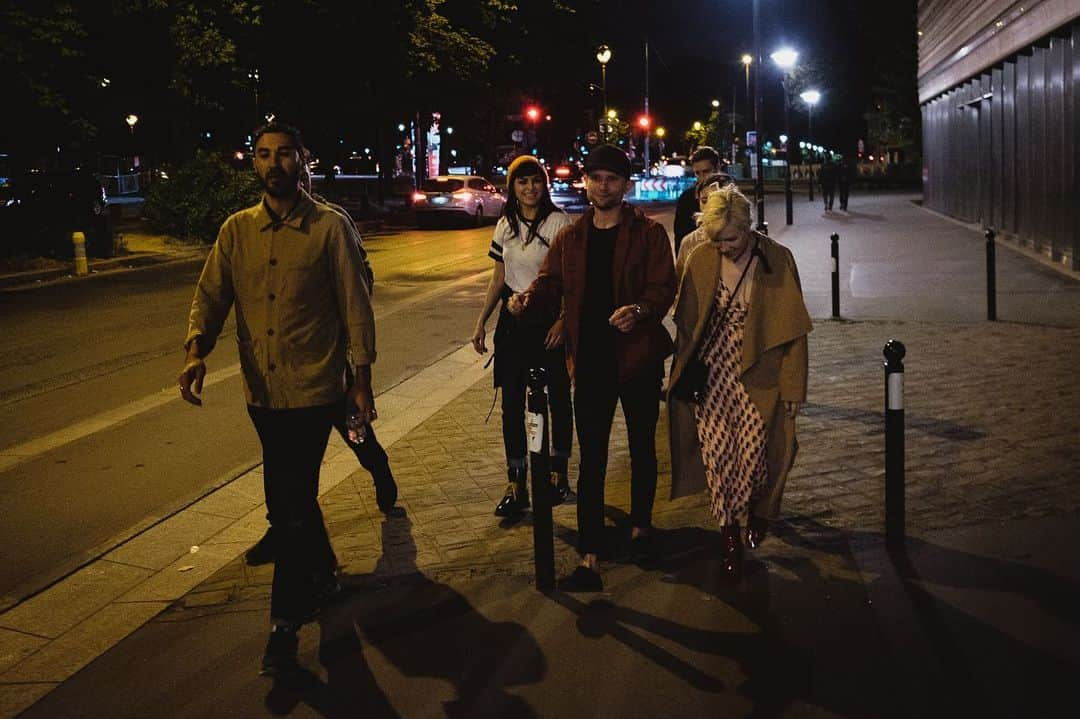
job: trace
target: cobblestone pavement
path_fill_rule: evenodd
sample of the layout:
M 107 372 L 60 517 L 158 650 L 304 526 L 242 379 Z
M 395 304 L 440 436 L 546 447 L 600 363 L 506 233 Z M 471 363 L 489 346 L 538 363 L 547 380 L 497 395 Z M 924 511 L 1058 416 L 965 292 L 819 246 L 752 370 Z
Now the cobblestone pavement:
M 1080 380 L 1072 359 L 1080 350 L 1080 329 L 999 323 L 953 324 L 818 321 L 810 340 L 810 393 L 799 425 L 800 455 L 788 484 L 782 513 L 833 529 L 881 531 L 884 525 L 883 344 L 894 337 L 906 344 L 906 407 L 907 527 L 912 534 L 1000 520 L 1077 513 L 1080 508 L 1080 412 Z M 528 518 L 516 524 L 497 521 L 491 512 L 506 487 L 498 409 L 491 410 L 494 392 L 484 379 L 388 449 L 400 488 L 400 504 L 411 523 L 387 523 L 376 508 L 368 474 L 361 469 L 322 498 L 326 522 L 348 584 L 361 585 L 416 571 L 444 580 L 494 573 L 531 574 L 532 528 Z M 273 567 L 247 568 L 240 557 L 183 599 L 173 610 L 267 600 Z M 669 501 L 670 467 L 663 416 L 658 431 L 660 483 L 654 520 L 660 530 L 688 526 L 710 527 L 703 496 Z M 616 412 L 606 496 L 609 520 L 622 521 L 629 507 L 629 463 L 621 414 Z M 565 571 L 575 562 L 576 509 L 570 504 L 555 509 L 557 563 Z M 576 483 L 576 466 L 571 460 L 571 484 Z

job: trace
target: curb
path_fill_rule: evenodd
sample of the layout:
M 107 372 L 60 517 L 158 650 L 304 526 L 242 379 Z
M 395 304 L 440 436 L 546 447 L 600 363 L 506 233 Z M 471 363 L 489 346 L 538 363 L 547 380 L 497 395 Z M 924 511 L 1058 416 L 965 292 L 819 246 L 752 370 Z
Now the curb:
M 64 280 L 85 280 L 117 271 L 130 270 L 172 262 L 187 261 L 200 257 L 203 253 L 196 251 L 186 253 L 137 253 L 115 258 L 91 261 L 89 267 L 90 273 L 83 277 L 74 276 L 74 267 L 56 268 L 18 272 L 0 275 L 0 290 L 26 289 L 43 286 Z

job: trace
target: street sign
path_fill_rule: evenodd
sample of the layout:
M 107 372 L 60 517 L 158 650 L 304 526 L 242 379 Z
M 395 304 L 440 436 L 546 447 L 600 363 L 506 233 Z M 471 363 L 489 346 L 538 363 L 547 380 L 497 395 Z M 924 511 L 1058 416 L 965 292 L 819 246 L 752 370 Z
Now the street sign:
M 513 142 L 517 143 L 521 143 L 524 139 L 525 136 L 523 131 L 519 129 L 516 129 L 511 132 L 511 138 Z
M 746 143 L 747 147 L 752 148 L 756 147 L 756 131 L 746 131 Z

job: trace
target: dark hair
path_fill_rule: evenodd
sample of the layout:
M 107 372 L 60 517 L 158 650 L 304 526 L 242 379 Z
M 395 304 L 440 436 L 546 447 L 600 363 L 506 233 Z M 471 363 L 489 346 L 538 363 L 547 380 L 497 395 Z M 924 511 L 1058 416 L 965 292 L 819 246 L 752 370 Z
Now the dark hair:
M 692 154 L 690 158 L 691 164 L 705 160 L 710 162 L 715 166 L 719 167 L 721 161 L 719 153 L 713 148 L 709 146 L 699 146 Z
M 290 125 L 276 121 L 271 121 L 257 128 L 253 134 L 253 146 L 257 145 L 259 140 L 263 135 L 274 133 L 286 134 L 292 139 L 298 153 L 301 158 L 305 157 L 306 150 L 302 135 L 298 129 Z
M 549 246 L 549 242 L 538 234 L 538 229 L 552 213 L 558 210 L 550 196 L 546 173 L 538 161 L 525 161 L 518 164 L 507 177 L 507 200 L 505 204 L 503 215 L 507 220 L 512 236 L 517 238 L 520 232 L 519 223 L 524 224 L 529 228 L 524 241 L 525 246 L 530 244 L 533 239 L 538 238 L 543 245 Z M 543 188 L 536 215 L 533 220 L 526 220 L 520 210 L 520 204 L 514 190 L 515 179 L 539 175 L 543 180 Z

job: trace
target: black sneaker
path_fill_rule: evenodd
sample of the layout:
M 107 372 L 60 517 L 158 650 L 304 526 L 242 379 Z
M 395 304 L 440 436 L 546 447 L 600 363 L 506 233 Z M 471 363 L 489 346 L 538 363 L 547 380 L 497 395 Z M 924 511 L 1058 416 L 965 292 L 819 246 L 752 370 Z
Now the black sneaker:
M 389 466 L 389 462 L 387 462 L 384 468 L 378 471 L 373 473 L 373 477 L 376 494 L 376 499 L 377 505 L 383 513 L 387 513 L 395 506 L 398 496 L 398 489 Z
M 295 672 L 300 668 L 297 661 L 298 639 L 296 631 L 281 627 L 275 627 L 271 632 L 262 661 L 260 675 L 274 677 Z
M 250 566 L 256 566 L 268 564 L 274 562 L 276 557 L 276 544 L 273 529 L 271 526 L 266 532 L 260 540 L 245 553 L 245 561 Z
M 559 581 L 558 586 L 560 590 L 573 593 L 582 592 L 601 592 L 603 589 L 603 584 L 600 576 L 596 571 L 584 566 L 577 566 L 571 574 Z

